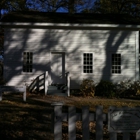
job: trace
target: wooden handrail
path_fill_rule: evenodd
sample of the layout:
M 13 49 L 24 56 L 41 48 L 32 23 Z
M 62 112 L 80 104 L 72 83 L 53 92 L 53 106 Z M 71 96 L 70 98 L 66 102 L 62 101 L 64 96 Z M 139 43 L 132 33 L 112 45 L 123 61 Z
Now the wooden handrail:
M 28 88 L 31 93 L 35 88 L 36 86 L 37 92 L 39 92 L 41 86 L 44 86 L 44 92 L 45 92 L 45 96 L 47 94 L 47 90 L 48 90 L 48 71 L 46 71 L 46 72 L 38 76 L 32 82 Z M 43 76 L 43 78 L 40 79 L 41 76 Z M 41 83 L 42 82 L 42 83 Z M 41 83 L 41 84 L 40 83 Z
M 66 74 L 66 79 L 67 91 L 67 96 L 70 96 L 70 75 L 68 71 Z

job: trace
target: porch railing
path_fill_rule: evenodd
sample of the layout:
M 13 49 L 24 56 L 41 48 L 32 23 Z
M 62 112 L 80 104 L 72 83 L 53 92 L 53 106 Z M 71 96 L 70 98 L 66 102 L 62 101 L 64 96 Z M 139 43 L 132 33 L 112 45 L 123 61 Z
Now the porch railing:
M 68 71 L 66 74 L 66 80 L 67 92 L 66 90 L 67 96 L 70 96 L 70 73 Z
M 41 89 L 41 87 L 43 87 L 45 95 L 47 94 L 48 86 L 48 71 L 46 71 L 46 72 L 36 77 L 32 82 L 28 88 L 29 92 L 33 92 L 35 89 L 38 93 Z

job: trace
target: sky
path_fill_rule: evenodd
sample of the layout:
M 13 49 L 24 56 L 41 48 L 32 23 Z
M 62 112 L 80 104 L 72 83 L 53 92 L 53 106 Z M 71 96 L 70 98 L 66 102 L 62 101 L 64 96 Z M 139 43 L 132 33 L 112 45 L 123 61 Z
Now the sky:
M 76 7 L 79 9 L 89 7 L 91 8 L 94 4 L 95 0 L 82 0 L 85 1 L 90 1 L 90 3 L 84 6 L 82 6 Z M 59 12 L 69 12 L 67 10 L 63 8 L 60 8 L 56 11 Z M 6 10 L 2 10 L 2 15 L 7 12 Z M 37 5 L 34 7 L 37 7 L 38 3 Z M 31 0 L 27 0 L 29 1 Z

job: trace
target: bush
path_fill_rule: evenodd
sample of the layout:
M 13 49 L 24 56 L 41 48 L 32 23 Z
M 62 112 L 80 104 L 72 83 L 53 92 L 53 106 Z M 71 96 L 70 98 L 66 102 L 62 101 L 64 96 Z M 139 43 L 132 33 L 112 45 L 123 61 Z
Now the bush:
M 134 81 L 131 86 L 132 90 L 133 90 L 135 95 L 140 95 L 140 81 L 138 80 L 139 81 Z
M 83 96 L 90 96 L 94 97 L 95 91 L 95 85 L 93 80 L 88 79 L 84 79 L 81 84 L 80 87 L 80 95 Z
M 70 89 L 70 94 L 74 96 L 80 96 L 80 89 Z
M 110 97 L 111 97 L 111 98 L 116 96 L 115 93 L 115 86 L 112 82 L 108 81 L 101 80 L 96 87 L 95 91 L 95 95 L 97 96 Z
M 0 85 L 5 85 L 6 83 L 6 81 L 2 78 L 0 78 Z
M 134 83 L 130 80 L 124 80 L 126 81 L 122 81 L 117 84 L 116 85 L 116 93 L 118 96 L 119 97 L 130 97 L 131 95 L 135 95 L 137 90 L 138 85 L 137 84 L 139 83 L 135 82 Z

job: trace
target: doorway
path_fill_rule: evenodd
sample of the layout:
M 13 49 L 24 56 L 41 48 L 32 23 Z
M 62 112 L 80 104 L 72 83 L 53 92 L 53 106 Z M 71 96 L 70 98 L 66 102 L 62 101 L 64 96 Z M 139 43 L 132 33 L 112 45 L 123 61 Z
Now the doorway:
M 52 84 L 64 84 L 65 82 L 65 53 L 63 52 L 51 52 L 51 76 Z

